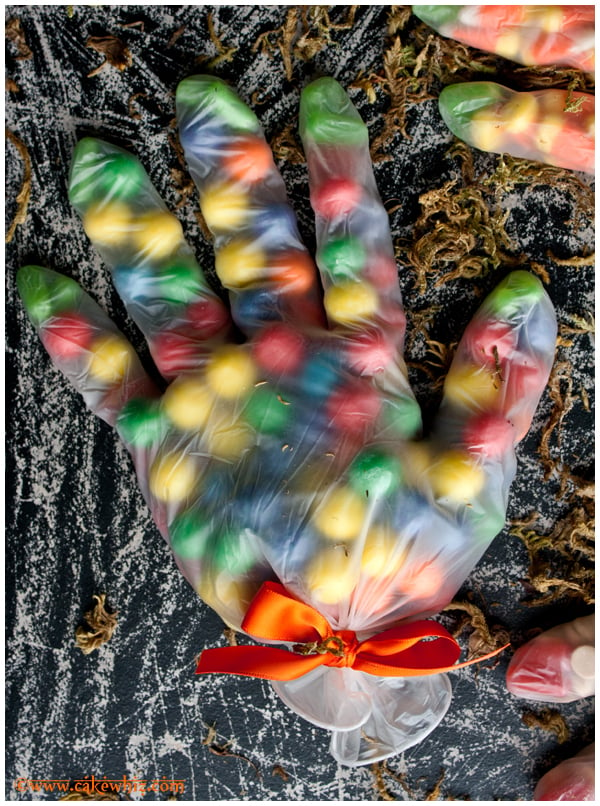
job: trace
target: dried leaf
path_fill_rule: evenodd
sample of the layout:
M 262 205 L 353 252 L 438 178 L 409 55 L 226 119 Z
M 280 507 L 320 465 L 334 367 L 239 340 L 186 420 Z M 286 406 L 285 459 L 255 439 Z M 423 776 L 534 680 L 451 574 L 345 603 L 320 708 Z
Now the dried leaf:
M 91 48 L 104 57 L 104 61 L 97 67 L 88 74 L 88 78 L 94 76 L 101 72 L 106 66 L 112 66 L 121 71 L 123 71 L 132 65 L 133 61 L 130 51 L 120 39 L 112 35 L 100 37 L 89 37 L 85 46 Z
M 566 741 L 569 737 L 569 731 L 565 719 L 556 709 L 544 708 L 538 713 L 529 710 L 524 712 L 522 716 L 522 721 L 527 727 L 534 728 L 538 728 L 555 734 L 560 744 Z
M 14 57 L 18 60 L 31 59 L 33 54 L 26 41 L 25 34 L 20 21 L 18 18 L 12 18 L 5 23 L 5 35 L 8 40 L 13 43 L 16 48 L 18 56 Z
M 5 236 L 5 242 L 9 243 L 14 236 L 17 227 L 25 222 L 31 193 L 31 159 L 27 147 L 10 129 L 6 128 L 5 132 L 8 139 L 16 148 L 23 162 L 23 176 L 20 190 L 16 197 L 17 208 L 12 221 Z

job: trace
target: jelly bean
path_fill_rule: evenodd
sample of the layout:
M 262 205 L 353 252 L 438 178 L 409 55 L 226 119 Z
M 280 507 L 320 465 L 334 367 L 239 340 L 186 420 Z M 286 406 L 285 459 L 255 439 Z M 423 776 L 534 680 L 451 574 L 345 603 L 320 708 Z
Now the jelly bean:
M 183 317 L 193 328 L 199 339 L 208 339 L 225 330 L 229 324 L 229 315 L 227 309 L 219 298 L 207 296 L 198 298 L 186 306 Z
M 271 271 L 270 279 L 287 293 L 292 292 L 299 295 L 309 291 L 315 284 L 315 266 L 307 252 L 302 250 L 285 250 L 274 256 L 270 263 Z
M 195 112 L 200 108 L 207 117 L 214 117 L 233 130 L 240 132 L 260 132 L 260 124 L 255 114 L 246 106 L 232 89 L 222 80 L 216 77 L 203 75 L 195 75 L 185 79 L 178 84 L 176 97 L 178 108 L 178 117 L 185 117 L 185 112 L 179 107 L 188 107 Z
M 159 455 L 150 466 L 148 477 L 149 487 L 151 494 L 160 501 L 167 503 L 173 503 L 185 500 L 193 491 L 199 479 L 199 473 L 197 465 L 192 456 L 183 450 Z
M 348 281 L 327 288 L 324 294 L 324 306 L 329 319 L 340 324 L 357 324 L 372 317 L 377 312 L 378 304 L 378 294 L 368 283 Z
M 259 432 L 269 434 L 282 434 L 288 425 L 293 412 L 293 406 L 269 386 L 265 385 L 257 387 L 246 402 L 243 414 L 249 425 Z
M 310 595 L 323 604 L 335 604 L 348 598 L 352 593 L 358 582 L 358 571 L 357 564 L 350 556 L 343 546 L 333 546 L 322 550 L 315 555 L 303 572 L 303 582 L 309 591 Z
M 164 435 L 164 424 L 159 401 L 150 399 L 134 398 L 125 405 L 119 414 L 116 425 L 119 434 L 128 444 L 141 447 L 149 447 L 158 443 Z
M 382 405 L 381 419 L 382 429 L 390 429 L 394 434 L 407 439 L 413 438 L 421 432 L 422 426 L 422 416 L 420 407 L 415 399 L 407 396 L 397 396 L 396 398 L 383 400 Z
M 406 575 L 402 575 L 398 582 L 399 591 L 412 599 L 427 599 L 434 596 L 439 595 L 446 581 L 444 571 L 432 563 L 427 563 L 416 569 L 412 569 Z
M 391 364 L 396 353 L 396 347 L 379 328 L 375 329 L 367 329 L 363 332 L 349 338 L 344 344 L 344 356 L 348 367 L 358 374 L 373 375 L 383 371 Z
M 76 309 L 82 298 L 82 292 L 80 286 L 72 279 L 33 265 L 28 265 L 21 268 L 17 275 L 17 284 L 19 292 L 26 306 L 28 314 L 37 326 L 41 325 L 52 316 Z
M 395 575 L 406 560 L 408 552 L 406 545 L 402 545 L 399 537 L 389 525 L 383 524 L 374 524 L 369 529 L 361 556 L 361 571 L 368 576 L 375 579 Z
M 316 529 L 325 537 L 332 540 L 352 540 L 358 537 L 363 528 L 367 511 L 367 504 L 366 497 L 357 493 L 349 487 L 340 486 L 331 489 L 317 506 L 313 514 L 313 523 Z
M 90 205 L 83 217 L 83 226 L 87 235 L 93 243 L 106 247 L 119 247 L 126 243 L 132 235 L 132 216 L 130 208 L 122 202 L 112 201 L 106 204 L 98 203 Z
M 514 426 L 510 421 L 499 415 L 491 413 L 484 413 L 467 421 L 462 432 L 462 440 L 466 448 L 471 452 L 494 458 L 499 458 L 512 448 L 516 441 L 516 434 Z
M 339 146 L 364 146 L 368 144 L 368 132 L 366 126 L 341 86 L 332 78 L 324 77 L 315 81 L 304 89 L 301 100 L 300 113 L 300 128 L 303 140 L 326 144 L 333 143 Z
M 275 250 L 280 251 L 282 244 L 290 244 L 299 239 L 295 215 L 292 209 L 286 204 L 270 204 L 262 207 L 257 206 L 253 211 L 252 230 L 261 247 L 266 250 Z M 277 255 L 277 259 L 281 261 L 285 259 L 285 255 Z M 293 250 L 299 252 L 303 257 L 308 256 L 299 250 Z
M 46 320 L 40 332 L 40 337 L 46 349 L 54 360 L 67 360 L 79 357 L 89 347 L 93 334 L 93 329 L 89 321 L 81 315 L 76 313 L 69 313 L 61 315 L 54 316 Z
M 303 336 L 296 330 L 282 323 L 269 325 L 260 331 L 254 341 L 252 347 L 253 355 L 260 368 L 276 375 L 293 373 L 298 371 L 306 352 L 306 346 Z
M 327 353 L 316 353 L 307 358 L 301 377 L 301 388 L 310 394 L 317 398 L 328 395 L 331 391 L 340 381 L 340 371 L 337 357 Z
M 275 170 L 275 166 L 271 150 L 262 137 L 243 137 L 233 142 L 224 153 L 222 159 L 222 166 L 229 176 L 235 180 L 251 184 L 265 179 L 269 173 Z
M 398 458 L 376 448 L 372 448 L 364 451 L 354 460 L 349 469 L 349 485 L 358 493 L 370 499 L 375 499 L 384 497 L 395 491 L 402 481 L 403 474 L 401 464 Z
M 220 232 L 234 229 L 243 225 L 248 219 L 250 215 L 249 199 L 246 193 L 234 184 L 226 183 L 210 185 L 204 189 L 201 196 L 201 208 L 205 221 L 212 232 Z
M 85 137 L 78 142 L 74 152 L 69 185 L 69 199 L 76 209 L 84 209 L 95 200 L 102 199 L 108 200 L 115 199 L 127 201 L 138 195 L 147 179 L 146 174 L 140 162 L 133 155 L 102 142 L 95 138 Z
M 326 402 L 326 415 L 333 426 L 338 429 L 352 433 L 356 433 L 375 422 L 381 407 L 381 399 L 377 390 L 362 384 L 345 384 L 332 392 Z
M 470 353 L 475 362 L 483 362 L 487 364 L 496 366 L 503 362 L 514 354 L 517 343 L 517 329 L 510 324 L 500 320 L 475 318 L 466 329 L 463 339 L 463 343 Z
M 231 417 L 223 416 L 220 420 L 212 421 L 210 429 L 204 434 L 209 452 L 219 459 L 229 462 L 239 460 L 244 453 L 255 444 L 255 436 L 251 428 L 245 423 Z
M 495 369 L 491 366 L 478 366 L 472 363 L 462 363 L 455 361 L 452 365 L 446 377 L 444 385 L 444 396 L 451 404 L 468 408 L 476 408 L 488 409 L 500 402 L 504 381 L 501 368 Z
M 148 266 L 132 266 L 125 264 L 118 264 L 113 271 L 113 282 L 121 298 L 128 303 L 143 301 L 160 297 L 161 289 L 161 283 L 154 269 Z
M 184 304 L 193 302 L 205 293 L 206 285 L 200 268 L 193 259 L 179 258 L 181 259 L 172 260 L 161 266 L 158 275 L 158 284 L 160 296 L 165 301 Z
M 199 376 L 183 377 L 177 379 L 169 386 L 163 396 L 162 403 L 164 411 L 167 416 L 175 426 L 183 430 L 199 430 L 205 426 L 215 406 L 215 397 L 214 393 Z
M 366 252 L 360 241 L 356 238 L 348 236 L 329 240 L 320 251 L 318 261 L 321 269 L 331 275 L 335 280 L 356 279 L 364 268 L 366 260 Z
M 227 399 L 234 399 L 249 392 L 256 379 L 256 366 L 249 352 L 243 348 L 232 345 L 226 345 L 217 348 L 209 358 L 205 369 L 207 382 L 212 391 L 220 397 Z
M 531 273 L 524 271 L 513 271 L 500 283 L 486 299 L 485 305 L 492 313 L 510 320 L 518 315 L 522 310 L 527 309 L 543 297 L 544 291 L 541 281 Z
M 467 453 L 457 450 L 450 450 L 441 454 L 433 463 L 428 472 L 428 476 L 435 498 L 447 498 L 455 502 L 463 502 L 470 503 L 481 490 L 485 480 L 483 471 L 476 461 Z
M 89 347 L 90 357 L 88 371 L 91 376 L 96 380 L 108 385 L 119 384 L 123 381 L 131 367 L 134 360 L 135 354 L 131 346 L 122 336 L 112 333 L 105 333 L 93 340 Z
M 205 555 L 208 543 L 212 535 L 213 529 L 212 524 L 201 517 L 196 509 L 190 509 L 180 513 L 169 526 L 170 543 L 171 547 L 177 556 L 186 560 L 199 560 Z
M 235 577 L 247 573 L 257 562 L 259 554 L 256 544 L 256 540 L 249 532 L 232 529 L 214 537 L 211 543 L 211 557 L 219 572 L 225 571 Z
M 264 323 L 280 320 L 281 316 L 278 303 L 279 301 L 276 289 L 259 287 L 255 289 L 251 288 L 244 288 L 232 297 L 231 303 L 232 317 L 244 328 L 258 328 Z
M 241 288 L 264 278 L 266 271 L 266 257 L 263 251 L 252 241 L 242 240 L 232 240 L 217 251 L 215 257 L 215 268 L 219 278 L 225 287 L 234 289 Z
M 392 257 L 379 253 L 372 254 L 370 253 L 367 258 L 367 263 L 363 273 L 364 279 L 375 287 L 378 291 L 386 291 L 392 289 L 398 290 L 398 270 L 395 262 Z
M 163 259 L 173 254 L 177 248 L 183 244 L 184 240 L 182 227 L 178 219 L 170 213 L 165 211 L 149 211 L 139 216 L 136 220 L 131 232 L 138 250 L 148 259 L 154 261 Z
M 362 187 L 350 177 L 334 177 L 327 180 L 311 193 L 311 203 L 316 214 L 328 219 L 334 219 L 338 217 L 347 215 L 356 208 L 360 201 L 362 194 Z
M 174 330 L 162 330 L 152 335 L 150 344 L 153 357 L 162 374 L 168 377 L 173 377 L 183 370 L 195 368 L 202 349 L 195 337 L 196 333 L 191 334 L 186 330 L 182 331 Z

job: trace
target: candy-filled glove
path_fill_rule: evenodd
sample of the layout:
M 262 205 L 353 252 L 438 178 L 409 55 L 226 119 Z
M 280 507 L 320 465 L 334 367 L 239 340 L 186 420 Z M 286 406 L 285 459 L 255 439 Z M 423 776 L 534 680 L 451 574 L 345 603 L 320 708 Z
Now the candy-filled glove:
M 587 93 L 558 89 L 540 89 L 521 93 L 491 81 L 478 81 L 444 87 L 439 98 L 440 112 L 449 129 L 459 138 L 480 150 L 509 154 L 591 174 L 595 173 L 595 99 Z M 562 65 L 593 74 L 595 59 L 594 6 L 539 6 L 535 5 L 433 6 L 413 6 L 414 14 L 442 35 L 525 65 Z
M 209 76 L 184 79 L 176 92 L 180 139 L 199 193 L 203 215 L 214 236 L 216 271 L 230 298 L 227 308 L 210 288 L 183 237 L 178 220 L 166 210 L 137 159 L 117 147 L 89 138 L 77 145 L 70 176 L 70 197 L 88 235 L 112 270 L 115 286 L 145 337 L 167 389 L 155 389 L 129 344 L 88 296 L 73 281 L 32 265 L 19 270 L 19 292 L 50 356 L 83 395 L 89 407 L 117 429 L 133 457 L 141 489 L 181 571 L 204 600 L 234 629 L 241 629 L 258 591 L 285 595 L 283 609 L 261 612 L 270 629 L 254 638 L 293 643 L 289 602 L 326 624 L 324 647 L 309 624 L 302 651 L 314 669 L 273 683 L 281 697 L 308 720 L 333 730 L 332 753 L 341 762 L 358 765 L 389 755 L 421 740 L 442 719 L 451 698 L 447 675 L 431 673 L 444 663 L 423 662 L 435 640 L 404 652 L 402 664 L 425 676 L 373 674 L 350 665 L 348 646 L 393 627 L 437 613 L 449 601 L 503 525 L 509 487 L 515 472 L 515 444 L 525 435 L 552 365 L 556 333 L 554 310 L 538 279 L 524 271 L 511 272 L 484 302 L 462 338 L 445 383 L 443 403 L 431 436 L 421 438 L 420 410 L 411 391 L 402 354 L 405 324 L 387 215 L 377 192 L 369 155 L 367 129 L 343 89 L 331 78 L 318 79 L 302 93 L 300 120 L 316 222 L 318 271 L 300 239 L 294 215 L 256 117 L 224 82 Z

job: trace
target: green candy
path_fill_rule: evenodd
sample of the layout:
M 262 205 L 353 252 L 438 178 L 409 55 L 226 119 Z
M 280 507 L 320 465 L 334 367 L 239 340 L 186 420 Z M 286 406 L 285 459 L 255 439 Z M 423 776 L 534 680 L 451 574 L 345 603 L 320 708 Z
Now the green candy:
M 444 88 L 439 95 L 439 107 L 440 113 L 445 123 L 452 133 L 461 139 L 471 143 L 471 136 L 470 132 L 473 116 L 481 110 L 507 101 L 511 92 L 500 85 L 493 82 L 482 81 L 451 85 Z
M 300 105 L 300 132 L 302 138 L 320 144 L 348 146 L 368 146 L 368 131 L 366 126 L 341 85 L 332 78 L 324 77 L 313 82 L 303 90 Z
M 171 548 L 180 558 L 188 560 L 200 560 L 205 553 L 208 541 L 212 534 L 211 525 L 201 518 L 195 510 L 187 510 L 176 517 L 169 527 Z
M 461 5 L 417 5 L 412 7 L 412 11 L 415 16 L 435 30 L 439 30 L 445 26 L 453 24 L 457 19 L 463 6 Z
M 249 425 L 259 432 L 269 434 L 279 434 L 285 431 L 291 416 L 291 405 L 283 401 L 279 395 L 267 385 L 256 388 L 248 400 L 244 409 L 244 416 Z
M 193 259 L 185 260 L 186 258 L 173 261 L 161 267 L 159 278 L 160 297 L 168 302 L 185 304 L 196 300 L 202 294 L 206 287 L 201 270 Z
M 226 531 L 215 538 L 212 547 L 212 559 L 219 571 L 226 571 L 234 576 L 240 575 L 249 571 L 255 563 L 257 558 L 254 548 L 251 544 L 251 540 L 244 531 Z
M 127 403 L 119 413 L 116 425 L 118 433 L 126 443 L 140 447 L 149 447 L 161 440 L 163 433 L 163 419 L 159 401 L 150 399 L 134 398 Z
M 483 307 L 493 315 L 508 321 L 518 316 L 521 312 L 530 308 L 544 296 L 544 290 L 541 281 L 534 275 L 523 270 L 517 270 L 509 274 L 491 293 L 483 303 Z
M 205 107 L 207 111 L 214 114 L 215 118 L 235 130 L 243 132 L 256 132 L 260 130 L 260 124 L 257 117 L 246 105 L 226 82 L 218 78 L 211 76 L 197 75 L 185 79 L 177 86 L 176 97 L 176 105 L 194 109 L 199 106 Z
M 396 434 L 405 439 L 411 439 L 421 432 L 422 426 L 422 418 L 420 406 L 413 398 L 408 397 L 399 399 L 385 401 L 383 407 L 382 416 L 383 428 L 389 428 Z
M 349 469 L 349 478 L 350 484 L 355 491 L 370 498 L 378 498 L 386 496 L 398 488 L 402 480 L 402 469 L 399 460 L 395 457 L 376 449 L 368 449 L 360 454 L 353 462 Z
M 350 236 L 329 241 L 322 249 L 319 256 L 319 263 L 322 269 L 329 273 L 335 279 L 355 279 L 365 267 L 366 259 L 365 249 L 357 238 Z
M 81 212 L 87 208 L 92 202 L 113 199 L 127 201 L 139 194 L 145 184 L 149 184 L 146 172 L 137 158 L 123 149 L 96 138 L 86 137 L 79 141 L 74 151 L 69 180 L 69 198 L 74 207 Z
M 35 326 L 39 327 L 50 318 L 66 311 L 72 311 L 76 309 L 83 295 L 81 288 L 74 280 L 42 267 L 31 265 L 21 267 L 17 275 L 17 287 L 28 314 Z

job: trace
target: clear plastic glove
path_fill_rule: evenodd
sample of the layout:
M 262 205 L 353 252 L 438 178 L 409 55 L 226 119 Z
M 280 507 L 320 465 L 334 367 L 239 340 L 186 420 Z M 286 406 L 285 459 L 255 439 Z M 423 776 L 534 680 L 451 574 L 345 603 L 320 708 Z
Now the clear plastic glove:
M 448 86 L 441 91 L 439 100 L 440 112 L 447 126 L 456 136 L 480 150 L 513 155 L 591 174 L 595 173 L 595 98 L 585 93 L 558 89 L 543 89 L 520 93 L 493 82 L 481 81 Z M 414 14 L 444 36 L 526 65 L 565 65 L 590 73 L 594 71 L 595 40 L 594 23 L 595 6 L 498 6 L 453 6 L 413 6 Z
M 36 265 L 21 268 L 17 283 L 26 308 L 56 366 L 70 379 L 93 411 L 116 428 L 131 453 L 144 497 L 180 568 L 195 590 L 233 628 L 240 629 L 251 602 L 266 581 L 281 583 L 290 595 L 318 610 L 334 631 L 354 631 L 360 640 L 396 624 L 434 614 L 448 603 L 504 523 L 509 487 L 516 470 L 514 446 L 525 435 L 551 369 L 556 337 L 555 310 L 537 278 L 521 270 L 509 274 L 485 301 L 466 331 L 445 382 L 443 403 L 432 436 L 420 440 L 421 414 L 409 385 L 402 353 L 405 324 L 387 215 L 377 192 L 370 160 L 367 129 L 341 86 L 327 77 L 312 83 L 302 93 L 300 120 L 316 222 L 318 272 L 300 238 L 283 184 L 256 118 L 224 81 L 199 75 L 182 81 L 176 93 L 180 138 L 207 223 L 214 235 L 216 272 L 230 296 L 228 309 L 208 286 L 175 217 L 166 210 L 137 158 L 116 147 L 90 137 L 78 143 L 68 189 L 87 233 L 113 273 L 114 282 L 131 315 L 146 336 L 153 359 L 169 385 L 155 389 L 130 345 L 75 282 Z M 333 730 L 332 753 L 343 764 L 370 763 L 418 742 L 442 719 L 451 699 L 447 676 L 380 677 L 350 668 L 327 650 L 328 663 L 297 679 L 274 683 L 281 697 L 308 720 Z

